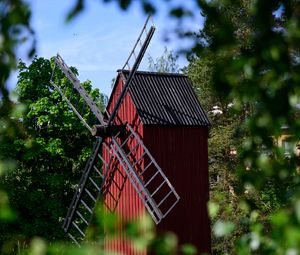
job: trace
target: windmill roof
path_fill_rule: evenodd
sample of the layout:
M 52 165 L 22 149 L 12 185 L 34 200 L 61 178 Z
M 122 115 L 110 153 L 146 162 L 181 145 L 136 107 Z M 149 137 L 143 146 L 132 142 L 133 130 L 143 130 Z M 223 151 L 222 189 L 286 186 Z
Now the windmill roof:
M 148 72 L 137 71 L 135 74 L 129 89 L 129 92 L 135 106 L 143 124 L 168 125 L 185 125 L 210 126 L 210 122 L 195 94 L 190 81 L 186 75 L 181 74 Z M 129 71 L 122 71 L 123 75 L 127 78 L 129 74 Z

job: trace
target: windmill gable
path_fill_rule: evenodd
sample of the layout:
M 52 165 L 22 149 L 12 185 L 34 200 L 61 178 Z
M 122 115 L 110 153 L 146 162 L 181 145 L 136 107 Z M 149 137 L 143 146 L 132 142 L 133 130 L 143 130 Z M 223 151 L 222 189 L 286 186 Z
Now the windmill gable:
M 144 125 L 159 125 L 210 126 L 210 123 L 208 118 L 200 104 L 193 90 L 190 82 L 187 76 L 180 74 L 145 72 L 136 72 L 129 89 L 129 93 L 139 116 Z M 119 76 L 123 74 L 127 79 L 130 71 L 124 71 Z

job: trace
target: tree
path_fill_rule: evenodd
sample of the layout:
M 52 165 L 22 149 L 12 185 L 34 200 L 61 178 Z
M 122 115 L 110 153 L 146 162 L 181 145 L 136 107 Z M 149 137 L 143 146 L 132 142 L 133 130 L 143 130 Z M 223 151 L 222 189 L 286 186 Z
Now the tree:
M 28 52 L 28 56 L 32 56 L 34 53 L 35 40 L 33 36 L 33 31 L 30 25 L 30 17 L 31 15 L 29 5 L 21 0 L 17 0 L 11 1 L 5 0 L 0 2 L 0 35 L 1 39 L 0 48 L 0 98 L 0 144 L 2 144 L 8 139 L 12 140 L 15 134 L 21 131 L 19 129 L 20 126 L 9 117 L 15 114 L 18 110 L 9 98 L 9 93 L 6 84 L 12 70 L 16 68 L 17 64 L 17 58 L 16 49 L 26 40 L 31 40 L 31 48 Z M 12 220 L 14 218 L 14 214 L 9 206 L 9 199 L 5 191 L 1 186 L 0 188 L 0 194 L 1 198 L 0 207 L 0 222 L 4 221 L 4 222 Z M 10 158 L 1 157 L 0 162 L 0 176 L 3 174 L 4 170 L 9 170 L 13 169 L 15 165 L 15 161 Z
M 251 1 L 234 1 L 229 4 L 225 1 L 210 1 L 209 4 L 202 3 L 207 20 L 200 35 L 198 58 L 193 59 L 188 69 L 190 77 L 194 80 L 199 96 L 208 112 L 216 105 L 222 114 L 212 115 L 213 121 L 213 126 L 210 132 L 209 144 L 210 162 L 211 202 L 217 202 L 210 205 L 215 209 L 213 220 L 214 231 L 217 235 L 213 242 L 214 251 L 231 254 L 238 240 L 242 245 L 238 246 L 238 253 L 251 251 L 251 242 L 259 242 L 262 247 L 259 251 L 263 253 L 266 246 L 274 240 L 269 239 L 272 234 L 269 218 L 287 206 L 291 193 L 295 191 L 298 175 L 294 179 L 296 164 L 291 168 L 291 162 L 286 161 L 282 155 L 283 151 L 274 146 L 273 139 L 281 133 L 281 126 L 288 121 L 278 116 L 280 112 L 272 112 L 275 102 L 271 95 L 274 87 L 265 80 L 268 75 L 279 71 L 267 65 L 259 71 L 249 70 L 250 63 L 263 63 L 260 57 L 267 59 L 266 50 L 257 55 L 253 54 L 257 46 L 251 36 L 261 33 L 261 29 L 255 21 L 255 13 L 257 9 L 266 7 L 251 5 Z M 278 11 L 282 6 L 274 5 L 269 20 L 269 31 L 274 29 L 274 35 L 270 34 L 270 39 L 275 40 L 280 46 L 282 33 L 285 29 L 285 14 L 279 15 Z M 261 129 L 259 116 L 262 110 L 268 112 L 268 116 L 276 116 L 282 121 L 277 124 L 267 124 L 265 128 Z M 294 45 L 286 56 L 292 61 L 298 53 Z M 278 176 L 279 169 L 289 169 L 290 175 L 283 178 Z M 262 106 L 268 98 L 272 98 L 273 106 L 269 105 Z M 285 118 L 294 118 L 295 107 Z M 227 226 L 232 233 L 229 239 L 225 234 Z M 255 83 L 261 79 L 264 83 L 263 89 Z M 282 236 L 275 241 L 277 246 L 284 250 L 280 245 Z M 255 223 L 250 221 L 252 213 L 256 214 Z M 253 160 L 255 165 L 263 159 L 267 161 L 253 167 Z M 278 96 L 285 98 L 285 94 L 278 91 Z M 235 148 L 237 155 L 233 155 L 231 148 Z M 221 221 L 224 232 L 219 231 Z M 245 145 L 251 143 L 250 148 L 245 149 Z M 216 177 L 222 175 L 216 183 Z M 286 189 L 289 194 L 281 192 Z M 265 163 L 270 165 L 266 170 Z M 263 15 L 261 9 L 259 15 Z M 284 103 L 281 107 L 287 107 Z M 275 60 L 271 58 L 270 63 Z M 262 20 L 267 17 L 260 17 Z M 293 162 L 297 161 L 294 157 Z
M 170 73 L 179 73 L 179 66 L 177 63 L 178 58 L 179 56 L 174 54 L 174 52 L 172 51 L 168 51 L 167 47 L 165 47 L 163 55 L 159 57 L 154 60 L 149 54 L 148 58 L 148 62 L 149 66 L 148 67 L 149 71 L 153 72 Z
M 13 140 L 8 139 L 0 144 L 1 158 L 11 158 L 17 160 L 17 166 L 15 170 L 9 172 L 0 179 L 1 185 L 7 192 L 10 199 L 10 205 L 18 214 L 17 221 L 1 226 L 1 243 L 8 240 L 14 244 L 26 237 L 40 236 L 50 241 L 66 237 L 61 228 L 62 219 L 66 213 L 67 206 L 71 200 L 82 171 L 91 151 L 93 140 L 89 133 L 63 100 L 59 94 L 49 83 L 52 72 L 54 61 L 35 57 L 30 65 L 26 66 L 23 62 L 19 62 L 19 72 L 17 90 L 19 97 L 18 106 L 22 105 L 26 108 L 14 121 L 22 125 L 22 131 Z M 103 109 L 102 97 L 98 90 L 92 90 L 90 81 L 82 83 L 86 90 L 99 105 Z M 70 93 L 70 82 L 62 75 L 61 71 L 56 68 L 52 79 L 56 82 L 67 88 L 66 93 Z M 90 118 L 95 118 L 88 111 L 86 117 L 90 114 Z M 76 69 L 72 70 L 77 73 Z
M 205 28 L 200 38 L 205 41 L 199 53 L 200 57 L 206 56 L 208 52 L 215 57 L 212 67 L 212 84 L 220 97 L 234 102 L 233 109 L 239 114 L 243 114 L 246 106 L 251 106 L 252 110 L 240 127 L 248 134 L 241 147 L 237 172 L 239 180 L 237 191 L 240 196 L 239 201 L 239 208 L 245 211 L 245 217 L 241 218 L 247 229 L 239 239 L 236 249 L 237 254 L 285 254 L 291 252 L 297 253 L 299 249 L 299 221 L 297 207 L 299 190 L 298 159 L 294 154 L 290 159 L 286 159 L 282 149 L 276 147 L 273 141 L 282 131 L 282 125 L 288 125 L 295 135 L 294 139 L 299 140 L 299 123 L 294 117 L 297 111 L 295 107 L 298 95 L 298 76 L 299 62 L 295 61 L 295 54 L 298 48 L 299 36 L 299 24 L 296 20 L 299 10 L 299 4 L 295 1 L 257 1 L 249 5 L 248 19 L 249 29 L 244 33 L 237 32 L 234 20 L 228 17 L 228 11 L 237 5 L 237 1 L 212 1 L 199 3 L 206 17 Z
M 245 211 L 239 207 L 239 203 L 243 197 L 243 194 L 238 194 L 237 189 L 239 180 L 236 175 L 236 169 L 239 163 L 238 153 L 243 143 L 247 137 L 247 133 L 240 128 L 249 114 L 247 111 L 247 105 L 243 106 L 244 111 L 237 113 L 234 109 L 235 99 L 226 97 L 221 91 L 217 91 L 214 86 L 213 73 L 216 62 L 223 58 L 224 55 L 213 52 L 209 46 L 214 39 L 214 33 L 216 26 L 205 23 L 203 29 L 199 32 L 200 44 L 204 51 L 196 52 L 199 56 L 193 56 L 186 71 L 194 84 L 194 88 L 202 105 L 208 113 L 212 122 L 212 126 L 209 133 L 209 165 L 210 187 L 210 207 L 214 212 L 212 215 L 212 226 L 213 230 L 212 247 L 214 254 L 233 254 L 237 240 L 244 234 L 248 232 L 248 227 L 242 222 L 246 215 Z M 222 2 L 214 1 L 210 3 L 217 6 L 228 21 L 232 22 L 234 29 L 237 42 L 236 47 L 228 48 L 226 53 L 234 57 L 239 54 L 240 48 L 249 47 L 247 42 L 243 40 L 245 34 L 252 30 L 249 20 L 249 1 L 237 1 L 230 6 L 224 6 Z M 222 231 L 227 228 L 232 231 L 231 238 L 223 237 Z
M 239 161 L 237 155 L 238 150 L 245 138 L 246 134 L 238 131 L 238 127 L 242 124 L 245 118 L 235 113 L 232 108 L 233 102 L 218 95 L 213 86 L 212 79 L 212 73 L 214 61 L 213 55 L 207 53 L 199 58 L 194 58 L 187 68 L 187 72 L 194 85 L 194 89 L 202 105 L 208 114 L 210 118 L 212 125 L 209 131 L 209 137 L 208 141 L 209 155 L 208 160 L 209 164 L 210 198 L 210 207 L 214 208 L 215 212 L 212 216 L 212 225 L 215 229 L 222 224 L 226 223 L 236 227 L 232 236 L 230 239 L 222 237 L 213 235 L 212 242 L 212 249 L 214 254 L 231 254 L 234 249 L 235 243 L 240 236 L 246 231 L 245 227 L 239 221 L 245 216 L 243 211 L 238 209 L 239 197 L 236 191 L 238 180 L 235 175 L 235 170 Z

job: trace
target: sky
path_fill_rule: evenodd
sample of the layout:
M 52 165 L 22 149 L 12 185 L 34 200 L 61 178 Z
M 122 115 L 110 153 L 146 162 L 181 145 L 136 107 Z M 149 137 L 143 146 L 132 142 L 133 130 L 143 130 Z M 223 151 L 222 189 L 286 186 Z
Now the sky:
M 142 28 L 147 17 L 141 10 L 140 5 L 135 1 L 127 11 L 123 11 L 113 2 L 105 5 L 103 1 L 85 0 L 87 4 L 84 11 L 70 23 L 65 22 L 66 15 L 75 1 L 50 0 L 30 0 L 32 11 L 32 24 L 37 40 L 37 57 L 49 58 L 59 53 L 68 65 L 76 67 L 79 72 L 79 78 L 82 82 L 88 79 L 92 81 L 93 87 L 99 88 L 101 92 L 109 96 L 111 92 L 112 79 L 116 76 L 116 71 L 123 66 Z M 175 52 L 182 46 L 183 41 L 173 40 L 168 42 L 164 40 L 165 36 L 176 26 L 177 22 L 165 16 L 166 6 L 160 5 L 160 12 L 153 19 L 156 30 L 139 70 L 146 70 L 148 65 L 148 57 L 150 54 L 154 60 L 163 54 L 164 47 Z M 196 31 L 200 29 L 202 21 L 200 16 L 196 23 L 195 20 L 185 24 L 191 27 Z M 181 54 L 178 61 L 179 67 L 184 67 L 187 63 L 186 57 Z M 9 87 L 12 88 L 17 80 L 17 73 L 14 73 L 9 81 Z M 26 58 L 24 53 L 21 49 L 19 53 L 21 59 L 29 65 L 31 61 Z M 195 2 L 190 0 L 185 2 L 185 4 Z

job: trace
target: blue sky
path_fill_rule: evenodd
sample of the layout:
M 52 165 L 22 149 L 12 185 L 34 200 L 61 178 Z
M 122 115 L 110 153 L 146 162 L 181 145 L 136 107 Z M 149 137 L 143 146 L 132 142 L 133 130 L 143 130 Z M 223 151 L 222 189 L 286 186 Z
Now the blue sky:
M 121 68 L 124 64 L 147 17 L 142 12 L 139 4 L 135 1 L 128 11 L 124 12 L 120 10 L 116 3 L 105 4 L 100 1 L 86 0 L 87 5 L 84 11 L 74 20 L 66 25 L 65 20 L 66 15 L 74 1 L 50 0 L 32 0 L 30 2 L 32 9 L 32 24 L 36 34 L 37 42 L 37 55 L 42 57 L 49 58 L 59 52 L 69 66 L 75 66 L 79 71 L 79 78 L 82 82 L 87 79 L 91 80 L 94 87 L 98 87 L 102 93 L 109 95 L 111 91 L 111 80 L 115 77 L 117 69 Z M 166 6 L 160 6 L 160 12 L 154 18 L 154 22 L 156 27 L 156 31 L 140 67 L 140 71 L 147 69 L 147 57 L 149 53 L 154 59 L 162 55 L 165 46 L 174 51 L 178 50 L 183 43 L 172 39 L 169 43 L 163 40 L 166 34 L 175 27 L 177 23 L 166 17 L 164 13 Z M 196 21 L 192 20 L 185 26 L 191 26 L 196 30 L 200 28 L 201 22 L 200 15 Z M 180 56 L 179 62 L 180 68 L 188 63 L 184 56 Z M 16 81 L 16 74 L 10 79 L 10 88 Z M 22 51 L 20 51 L 20 56 L 25 62 L 30 63 L 30 61 L 22 57 Z M 195 2 L 190 0 L 185 2 L 185 4 L 189 3 Z

